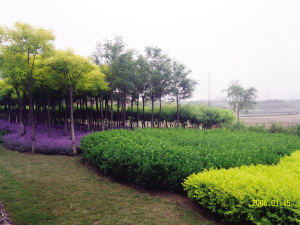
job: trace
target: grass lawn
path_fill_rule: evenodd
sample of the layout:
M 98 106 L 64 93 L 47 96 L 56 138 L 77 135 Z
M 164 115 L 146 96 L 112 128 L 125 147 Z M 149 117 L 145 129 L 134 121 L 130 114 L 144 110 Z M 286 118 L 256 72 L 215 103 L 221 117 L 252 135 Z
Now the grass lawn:
M 83 165 L 81 156 L 76 157 L 60 156 L 34 155 L 7 150 L 0 144 L 0 198 L 13 221 L 15 225 L 30 224 L 28 225 L 57 224 L 144 224 L 191 224 L 214 225 L 223 223 L 205 219 L 203 216 L 194 210 L 180 207 L 173 201 L 167 198 L 162 198 L 137 191 L 119 183 L 112 182 L 111 180 L 94 172 L 87 167 Z

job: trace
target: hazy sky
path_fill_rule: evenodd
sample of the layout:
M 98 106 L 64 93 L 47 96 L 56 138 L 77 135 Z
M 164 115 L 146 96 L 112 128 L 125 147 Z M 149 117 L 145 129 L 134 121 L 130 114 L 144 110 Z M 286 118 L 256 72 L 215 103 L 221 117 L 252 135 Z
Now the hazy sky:
M 98 41 L 103 42 L 104 38 L 112 39 L 116 36 L 121 36 L 129 48 L 134 48 L 144 55 L 144 47 L 150 45 L 161 47 L 171 57 L 187 65 L 193 72 L 191 76 L 200 82 L 194 95 L 193 99 L 208 99 L 208 71 L 211 75 L 211 99 L 225 96 L 221 92 L 233 80 L 239 80 L 244 87 L 254 86 L 258 91 L 259 100 L 266 100 L 269 92 L 269 99 L 300 99 L 300 0 L 200 0 L 194 1 L 154 0 L 148 1 L 138 0 L 102 0 L 98 1 L 58 0 L 45 1 L 41 0 L 10 0 L 2 1 L 0 11 L 0 25 L 13 26 L 15 21 L 27 22 L 34 26 L 40 26 L 53 30 L 56 37 L 55 45 L 58 49 L 73 48 L 77 54 L 88 56 L 92 54 Z

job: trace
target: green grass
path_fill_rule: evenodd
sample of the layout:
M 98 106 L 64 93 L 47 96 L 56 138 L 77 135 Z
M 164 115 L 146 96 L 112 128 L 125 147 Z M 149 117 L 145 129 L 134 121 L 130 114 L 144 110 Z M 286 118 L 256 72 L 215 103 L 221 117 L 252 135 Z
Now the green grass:
M 166 224 L 217 224 L 216 222 L 207 220 L 193 210 L 180 207 L 175 203 L 165 198 L 155 197 L 148 194 L 144 194 L 123 185 L 111 181 L 107 178 L 94 172 L 87 167 L 83 165 L 81 156 L 76 157 L 58 156 L 36 155 L 27 154 L 6 150 L 1 143 L 0 148 L 0 198 L 13 221 L 15 225 L 30 224 L 28 225 L 57 224 Z

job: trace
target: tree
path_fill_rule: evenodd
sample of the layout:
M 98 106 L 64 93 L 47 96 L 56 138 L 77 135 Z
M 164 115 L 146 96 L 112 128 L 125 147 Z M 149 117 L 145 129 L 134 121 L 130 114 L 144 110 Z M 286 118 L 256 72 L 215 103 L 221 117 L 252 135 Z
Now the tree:
M 183 99 L 191 98 L 197 84 L 198 84 L 197 81 L 188 78 L 188 76 L 191 72 L 191 70 L 187 69 L 185 65 L 178 62 L 179 61 L 173 60 L 172 65 L 172 71 L 171 88 L 172 92 L 171 93 L 171 99 L 172 101 L 176 100 L 177 108 L 177 126 L 179 126 L 179 101 Z
M 229 101 L 230 105 L 236 112 L 239 121 L 239 115 L 241 110 L 245 110 L 247 112 L 250 110 L 254 109 L 254 106 L 256 103 L 257 94 L 256 96 L 257 90 L 253 87 L 249 87 L 248 89 L 244 89 L 241 85 L 238 80 L 233 81 L 229 84 L 228 88 L 222 91 L 227 93 L 227 95 L 225 99 Z
M 108 75 L 106 73 L 107 81 L 109 84 L 110 93 L 111 109 L 111 125 L 112 127 L 113 117 L 113 94 L 117 87 L 118 77 L 117 77 L 120 73 L 120 69 L 122 70 L 120 67 L 120 56 L 124 53 L 126 44 L 123 41 L 122 37 L 118 36 L 116 36 L 114 42 L 110 40 L 106 40 L 105 44 L 97 43 L 96 52 L 94 52 L 92 56 L 94 60 L 94 61 L 97 65 L 101 65 L 106 64 L 110 70 Z
M 135 69 L 133 78 L 133 82 L 135 89 L 136 87 L 137 101 L 137 127 L 139 127 L 139 98 L 141 94 L 145 94 L 146 90 L 147 91 L 149 84 L 149 65 L 145 57 L 141 55 L 139 55 L 135 62 Z M 143 113 L 144 111 L 144 96 L 142 96 L 143 100 Z M 144 117 L 143 120 L 144 122 Z
M 25 127 L 23 123 L 22 114 L 21 92 L 20 91 L 21 87 L 23 84 L 21 79 L 22 75 L 21 71 L 22 71 L 18 64 L 15 62 L 19 62 L 23 60 L 17 55 L 19 54 L 14 54 L 10 49 L 6 48 L 5 49 L 3 45 L 1 45 L 2 49 L 1 47 L 0 64 L 1 78 L 6 80 L 7 83 L 12 85 L 14 88 L 16 92 L 18 100 L 19 125 L 20 127 L 20 137 L 24 136 L 26 132 Z
M 33 101 L 32 86 L 34 81 L 35 67 L 36 69 L 35 62 L 38 55 L 42 55 L 44 56 L 54 48 L 52 42 L 55 38 L 51 30 L 47 30 L 43 28 L 34 27 L 27 23 L 16 22 L 12 28 L 0 29 L 1 54 L 3 51 L 3 63 L 8 65 L 2 75 L 7 78 L 12 80 L 12 84 L 17 90 L 21 83 L 25 86 L 29 96 L 30 117 L 32 138 L 32 153 L 35 153 L 35 147 L 36 143 L 35 136 L 34 108 Z
M 12 117 L 11 114 L 11 105 L 14 105 L 14 90 L 13 86 L 9 84 L 7 79 L 5 80 L 0 79 L 0 102 L 3 103 L 4 103 L 6 110 L 7 108 L 8 115 L 6 116 L 8 121 L 11 122 Z
M 100 68 L 96 69 L 89 73 L 84 82 L 80 82 L 78 85 L 79 92 L 83 94 L 82 97 L 84 96 L 86 98 L 87 96 L 91 97 L 91 103 L 93 103 L 92 98 L 95 97 L 96 101 L 96 103 L 98 103 L 97 99 L 99 96 L 100 102 L 101 104 L 102 100 L 102 96 L 105 91 L 108 91 L 108 83 L 106 83 L 105 78 L 105 74 L 101 72 L 104 71 L 104 67 L 108 67 L 104 65 L 103 64 Z M 102 107 L 100 108 L 101 118 L 101 122 L 102 130 L 104 130 L 103 120 L 103 116 Z M 89 121 L 88 124 L 88 128 L 89 132 L 93 127 L 92 126 L 93 121 L 92 120 L 92 113 L 91 114 L 91 126 L 89 126 Z M 99 121 L 98 114 L 98 104 L 96 104 L 97 110 L 97 121 Z M 93 108 L 91 104 L 91 113 L 93 109 Z M 87 114 L 87 119 L 89 120 L 88 116 Z
M 53 82 L 57 82 L 58 86 L 60 84 L 67 88 L 69 92 L 70 98 L 70 117 L 71 133 L 73 152 L 74 156 L 78 155 L 75 143 L 74 121 L 73 116 L 73 102 L 74 104 L 73 95 L 75 89 L 79 82 L 85 82 L 87 77 L 90 75 L 94 77 L 98 75 L 102 77 L 104 76 L 100 71 L 99 67 L 97 66 L 88 59 L 78 55 L 75 55 L 72 50 L 68 50 L 64 51 L 56 51 L 53 57 L 49 58 L 45 64 L 46 64 L 50 71 L 52 71 L 51 75 Z
M 152 103 L 151 127 L 154 127 L 154 116 L 153 112 L 154 106 L 154 101 L 158 99 L 162 100 L 161 99 L 163 95 L 167 94 L 167 92 L 165 92 L 167 84 L 169 80 L 170 72 L 170 67 L 169 65 L 170 61 L 169 57 L 165 54 L 162 53 L 162 49 L 161 49 L 157 47 L 149 46 L 145 48 L 146 56 L 149 66 L 149 75 L 150 73 L 149 80 L 149 90 L 148 95 L 150 96 Z M 160 110 L 161 108 L 161 103 L 160 105 Z M 160 111 L 160 116 L 161 114 L 161 109 Z

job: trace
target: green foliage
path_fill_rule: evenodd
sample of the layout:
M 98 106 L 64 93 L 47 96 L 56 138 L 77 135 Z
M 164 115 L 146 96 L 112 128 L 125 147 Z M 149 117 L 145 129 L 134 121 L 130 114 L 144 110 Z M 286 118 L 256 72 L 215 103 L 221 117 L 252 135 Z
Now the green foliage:
M 287 131 L 282 124 L 280 124 L 272 123 L 270 130 L 269 128 L 270 133 L 287 133 Z
M 257 94 L 256 96 L 257 90 L 253 87 L 251 87 L 247 89 L 245 89 L 238 83 L 240 82 L 236 80 L 231 82 L 227 89 L 223 90 L 223 91 L 227 93 L 227 97 L 226 98 L 230 103 L 231 107 L 237 112 L 238 119 L 239 117 L 239 113 L 242 109 L 243 110 L 247 112 L 252 109 L 254 109 L 254 106 L 256 103 Z
M 231 112 L 229 110 L 223 109 L 216 107 L 208 107 L 204 105 L 190 106 L 192 105 L 185 105 L 180 108 L 180 122 L 183 123 L 189 121 L 190 121 L 190 123 L 203 126 L 203 128 L 210 128 L 215 125 L 224 126 L 231 124 L 235 119 L 235 115 Z
M 9 78 L 9 81 L 14 85 L 23 83 L 28 89 L 34 77 L 35 61 L 38 55 L 46 56 L 52 51 L 53 47 L 53 42 L 55 38 L 51 30 L 47 30 L 41 27 L 34 27 L 27 23 L 16 22 L 12 28 L 7 28 L 3 34 L 3 38 L 4 42 L 0 47 L 1 52 L 3 55 L 1 60 L 3 64 L 1 67 L 2 72 L 1 75 L 2 78 Z
M 291 126 L 287 128 L 288 132 L 286 133 L 291 134 L 295 135 L 300 136 L 300 125 L 295 125 Z
M 289 157 L 282 158 L 279 164 L 275 166 L 259 165 L 241 166 L 240 168 L 222 169 L 213 169 L 189 176 L 183 183 L 184 188 L 188 193 L 189 197 L 196 200 L 205 207 L 224 216 L 225 220 L 232 222 L 239 222 L 248 220 L 254 223 L 263 225 L 268 224 L 300 224 L 300 193 L 298 189 L 300 182 L 299 178 L 300 170 L 300 151 L 296 151 Z
M 203 125 L 203 128 L 210 128 L 214 125 L 221 127 L 228 127 L 235 119 L 234 113 L 228 110 L 216 107 L 211 108 L 204 105 L 190 106 L 192 105 L 185 105 L 180 108 L 180 123 L 188 123 L 198 125 Z M 176 120 L 177 114 L 177 109 L 175 105 L 166 104 L 162 106 L 162 113 L 161 115 L 162 121 L 173 122 Z M 151 121 L 151 112 L 152 114 L 151 108 L 145 106 L 145 121 Z M 159 121 L 159 107 L 154 107 L 154 120 Z M 137 107 L 135 104 L 133 107 L 133 121 L 137 121 Z M 117 107 L 115 104 L 113 107 L 113 116 L 114 120 L 117 120 Z M 126 111 L 126 120 L 128 120 L 131 114 L 131 108 L 127 106 Z M 140 120 L 143 120 L 143 111 L 142 107 L 139 107 L 139 116 Z M 94 113 L 93 115 L 96 119 L 96 109 L 94 106 Z M 110 105 L 109 107 L 109 115 L 110 113 Z
M 265 124 L 261 125 L 255 124 L 257 125 L 251 126 L 249 127 L 249 131 L 252 132 L 263 133 L 267 133 L 268 131 Z
M 248 131 L 248 128 L 244 121 L 238 121 L 240 120 L 236 121 L 229 126 L 228 128 L 232 130 L 239 130 Z
M 248 127 L 247 126 L 244 121 L 237 121 L 225 127 L 232 130 L 242 130 L 251 132 L 264 133 L 279 133 L 293 135 L 300 136 L 300 125 L 295 125 L 287 127 L 285 127 L 281 124 L 279 124 L 273 123 L 270 128 L 267 128 L 265 124 L 261 125 L 255 124 L 257 125 L 252 125 Z
M 298 137 L 281 134 L 260 134 L 252 132 L 236 131 L 219 129 L 209 130 L 187 129 L 180 128 L 176 129 L 138 129 L 133 131 L 127 130 L 114 130 L 91 134 L 83 138 L 81 142 L 84 157 L 94 166 L 103 171 L 104 173 L 113 175 L 119 178 L 134 182 L 142 186 L 153 189 L 165 189 L 175 191 L 182 190 L 181 184 L 188 175 L 199 172 L 212 167 L 217 168 L 228 168 L 252 164 L 256 165 L 261 164 L 267 164 L 269 165 L 278 163 L 281 157 L 285 155 L 289 155 L 296 149 L 300 149 L 300 141 Z

